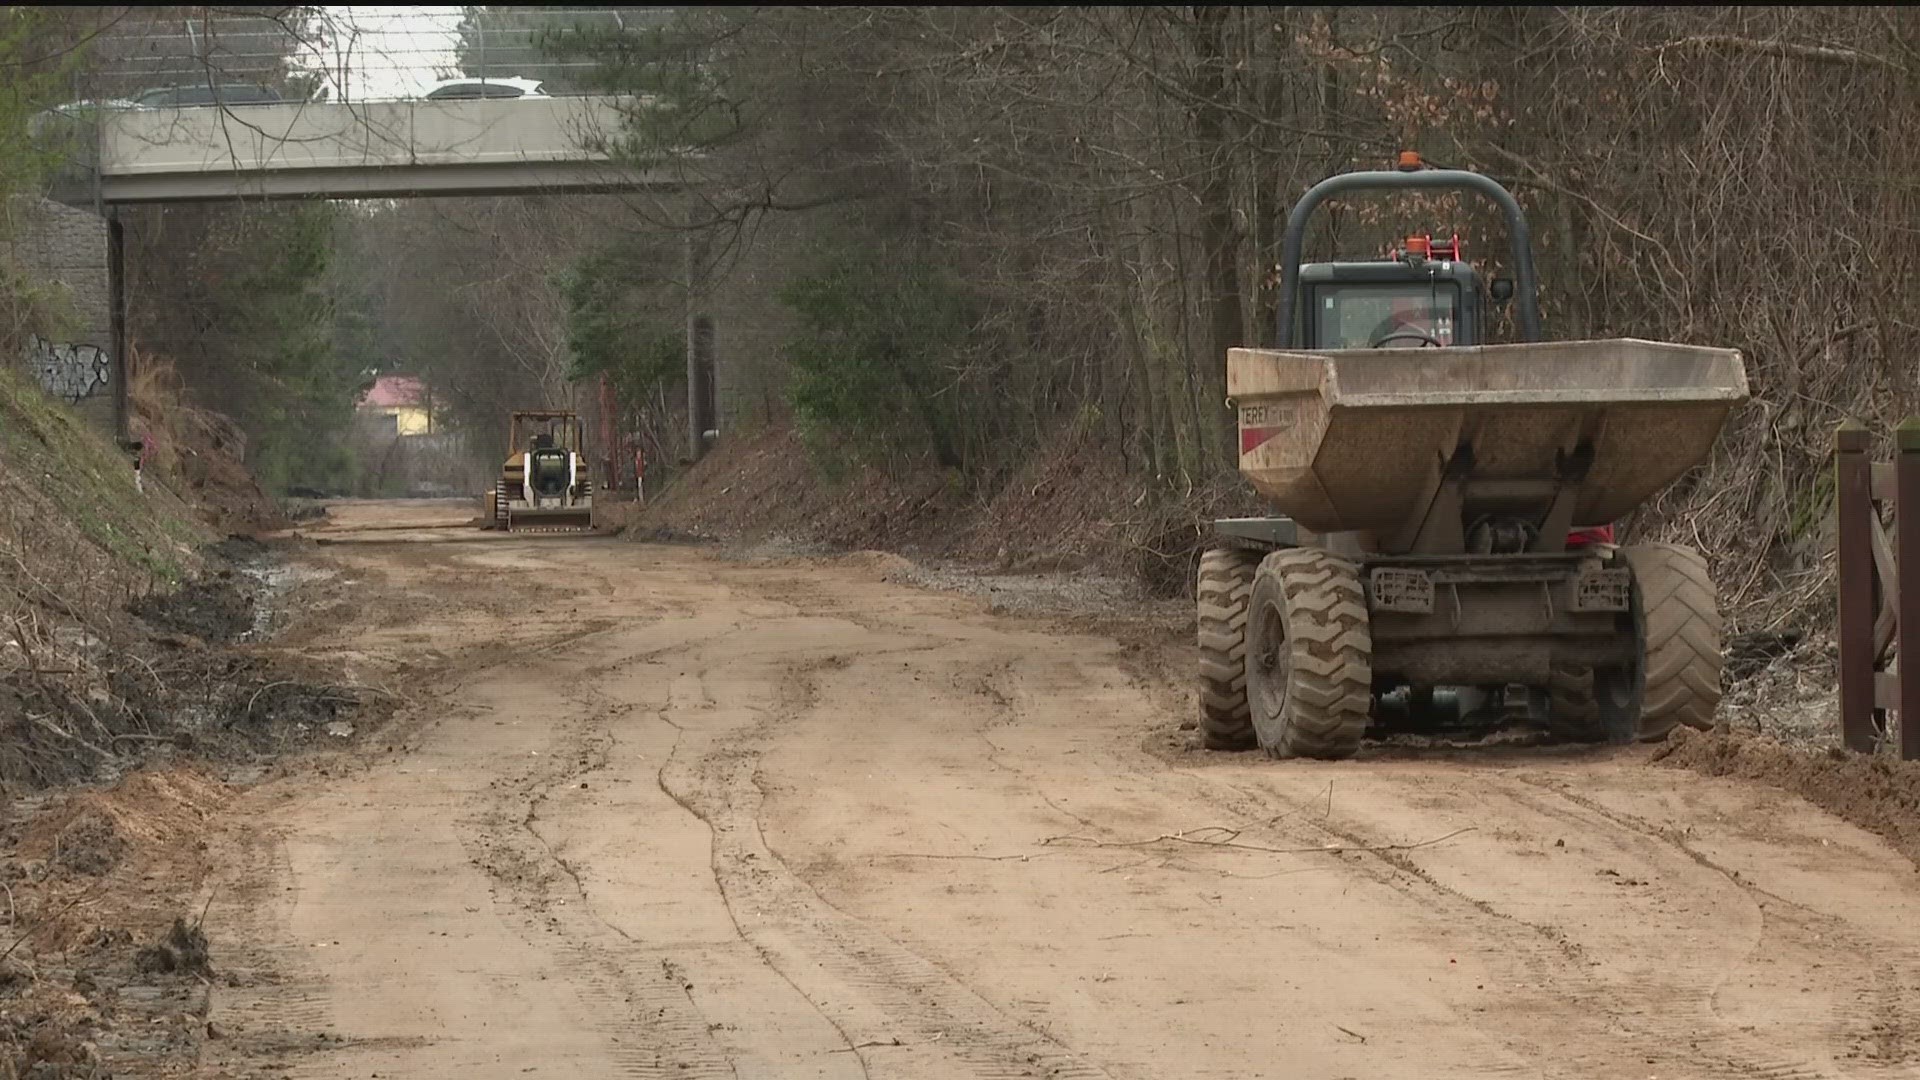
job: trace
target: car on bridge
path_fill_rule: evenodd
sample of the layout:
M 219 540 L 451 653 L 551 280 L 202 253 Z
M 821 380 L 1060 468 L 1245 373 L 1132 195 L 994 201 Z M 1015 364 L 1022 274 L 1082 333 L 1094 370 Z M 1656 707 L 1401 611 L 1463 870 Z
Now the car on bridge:
M 102 112 L 205 106 L 235 106 L 279 103 L 284 100 L 279 93 L 269 88 L 252 84 L 187 84 L 146 89 L 129 99 L 80 100 L 56 106 L 34 114 L 28 122 L 29 135 L 36 138 L 70 135 L 89 130 Z
M 544 82 L 536 80 L 514 77 L 468 77 L 444 80 L 436 83 L 423 94 L 425 100 L 509 99 L 527 97 L 549 98 Z
M 195 107 L 200 106 L 231 106 L 281 103 L 284 99 L 278 92 L 268 87 L 242 83 L 213 85 L 202 83 L 153 88 L 142 92 L 133 99 L 133 108 Z
M 29 135 L 36 138 L 56 131 L 72 131 L 93 123 L 101 112 L 136 108 L 134 101 L 121 99 L 85 100 L 66 103 L 36 113 L 28 121 Z

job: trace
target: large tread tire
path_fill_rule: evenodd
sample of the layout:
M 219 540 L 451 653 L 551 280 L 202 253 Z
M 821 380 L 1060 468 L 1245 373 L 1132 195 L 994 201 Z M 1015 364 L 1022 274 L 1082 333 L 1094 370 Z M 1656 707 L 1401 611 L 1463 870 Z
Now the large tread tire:
M 1582 741 L 1599 741 L 1607 736 L 1601 717 L 1600 705 L 1595 692 L 1595 678 L 1592 668 L 1557 662 L 1549 672 L 1547 730 L 1555 736 L 1564 739 Z
M 1318 549 L 1296 548 L 1270 554 L 1258 567 L 1250 600 L 1247 654 L 1248 700 L 1258 743 L 1270 756 L 1342 759 L 1357 752 L 1368 725 L 1372 706 L 1370 622 L 1358 567 L 1352 562 Z
M 1639 716 L 1632 733 L 1640 741 L 1659 741 L 1680 725 L 1703 730 L 1712 728 L 1721 694 L 1722 624 L 1714 587 L 1704 558 L 1691 548 L 1666 543 L 1623 548 L 1621 553 L 1632 570 L 1644 652 Z
M 1261 558 L 1260 553 L 1233 549 L 1210 549 L 1201 556 L 1196 594 L 1197 606 L 1199 726 L 1204 747 L 1217 750 L 1245 750 L 1257 745 L 1246 696 L 1246 633 L 1248 606 L 1255 574 Z
M 494 510 L 494 529 L 501 531 L 510 531 L 510 503 L 507 493 L 507 483 L 504 479 L 496 483 Z

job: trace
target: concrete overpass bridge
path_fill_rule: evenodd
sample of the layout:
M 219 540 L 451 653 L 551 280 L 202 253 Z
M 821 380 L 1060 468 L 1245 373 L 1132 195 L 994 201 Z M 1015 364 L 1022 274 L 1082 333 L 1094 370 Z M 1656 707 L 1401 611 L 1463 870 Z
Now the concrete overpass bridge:
M 87 328 L 72 341 L 38 342 L 25 364 L 91 419 L 125 437 L 128 425 L 123 237 L 116 209 L 126 205 L 243 199 L 341 199 L 605 192 L 678 186 L 667 170 L 623 167 L 598 149 L 621 132 L 620 99 L 598 96 L 99 109 L 73 128 L 78 153 L 52 194 L 66 216 L 48 228 L 37 259 L 82 300 Z M 84 360 L 85 387 L 75 394 L 65 373 L 73 356 Z
M 671 185 L 663 173 L 619 167 L 594 148 L 620 132 L 619 99 L 601 96 L 348 103 L 308 103 L 101 110 L 87 180 L 94 189 L 68 201 L 105 205 L 249 198 L 348 198 L 523 194 L 628 190 Z

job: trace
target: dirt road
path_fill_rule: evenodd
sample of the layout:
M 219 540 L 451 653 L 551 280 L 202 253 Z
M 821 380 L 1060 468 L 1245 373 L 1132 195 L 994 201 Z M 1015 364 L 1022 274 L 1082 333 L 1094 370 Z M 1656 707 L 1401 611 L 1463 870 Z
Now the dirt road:
M 264 784 L 245 798 L 208 922 L 227 983 L 215 991 L 206 1074 L 383 1077 L 1541 1077 L 1806 1077 L 1913 1075 L 1920 1066 L 1920 892 L 1913 865 L 1876 839 L 1773 789 L 1647 766 L 1645 750 L 1384 751 L 1334 765 L 1174 750 L 1185 689 L 1147 678 L 1115 639 L 989 614 L 980 601 L 888 582 L 889 557 L 739 562 L 704 549 L 389 528 L 418 507 L 341 508 L 317 561 L 335 575 L 309 615 L 303 645 L 340 654 L 419 700 L 418 717 L 341 767 Z

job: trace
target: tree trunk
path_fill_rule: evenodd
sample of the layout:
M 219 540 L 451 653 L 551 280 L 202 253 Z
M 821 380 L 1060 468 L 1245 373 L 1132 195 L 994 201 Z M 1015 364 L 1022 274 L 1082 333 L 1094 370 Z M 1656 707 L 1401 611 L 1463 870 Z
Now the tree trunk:
M 1192 88 L 1199 101 L 1192 110 L 1198 153 L 1209 165 L 1199 184 L 1200 225 L 1206 280 L 1202 301 L 1205 311 L 1205 345 L 1194 366 L 1194 382 L 1201 429 L 1198 434 L 1204 448 L 1200 456 L 1203 468 L 1230 461 L 1224 398 L 1226 351 L 1244 342 L 1240 241 L 1234 227 L 1234 140 L 1230 131 L 1228 66 L 1224 27 L 1230 10 L 1216 5 L 1193 8 L 1193 45 L 1197 66 Z

